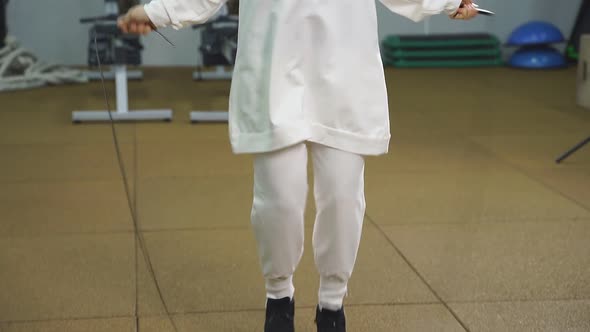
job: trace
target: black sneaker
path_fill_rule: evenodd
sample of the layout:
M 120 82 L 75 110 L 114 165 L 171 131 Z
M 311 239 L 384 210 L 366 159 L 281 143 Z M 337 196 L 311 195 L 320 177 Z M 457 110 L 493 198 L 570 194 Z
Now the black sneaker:
M 337 311 L 333 311 L 325 309 L 320 310 L 319 305 L 316 310 L 316 317 L 315 321 L 317 325 L 317 332 L 346 332 L 346 326 L 344 309 L 342 308 Z
M 272 299 L 267 299 L 266 312 L 266 316 L 264 332 L 294 332 L 294 313 L 295 309 L 293 300 L 288 297 L 276 300 Z

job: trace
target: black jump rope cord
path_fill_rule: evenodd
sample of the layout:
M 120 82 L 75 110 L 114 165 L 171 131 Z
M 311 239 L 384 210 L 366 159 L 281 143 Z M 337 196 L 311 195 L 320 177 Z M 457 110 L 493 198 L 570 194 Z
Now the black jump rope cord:
M 140 229 L 135 208 L 131 196 L 127 174 L 124 163 L 118 138 L 114 119 L 112 115 L 104 74 L 98 50 L 97 34 L 95 31 L 94 36 L 94 43 L 97 63 L 99 69 L 104 97 L 111 126 L 112 136 L 119 168 L 125 191 L 127 201 L 133 225 L 135 240 L 136 282 L 136 290 L 134 310 L 134 315 L 136 331 L 139 331 L 138 295 L 137 282 L 138 284 L 138 252 L 137 247 L 138 243 L 143 254 L 144 260 L 151 278 L 155 284 L 158 295 L 167 316 L 175 332 L 179 331 L 171 315 L 168 307 L 165 301 L 154 271 L 152 263 L 148 253 L 146 244 Z M 165 37 L 159 31 L 154 30 L 171 45 L 175 46 Z

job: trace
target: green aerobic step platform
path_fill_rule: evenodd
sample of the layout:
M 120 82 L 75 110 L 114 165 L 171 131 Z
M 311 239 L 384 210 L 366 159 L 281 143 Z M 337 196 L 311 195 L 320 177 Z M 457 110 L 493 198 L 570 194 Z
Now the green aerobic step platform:
M 502 59 L 475 59 L 453 60 L 423 60 L 419 61 L 397 60 L 384 60 L 384 65 L 402 68 L 454 68 L 481 67 L 492 66 L 499 66 L 503 65 Z
M 396 67 L 416 68 L 423 67 L 467 67 L 498 66 L 503 64 L 499 40 L 494 36 L 487 34 L 454 34 L 452 35 L 408 36 L 389 36 L 383 42 L 383 56 L 384 64 Z
M 501 51 L 496 48 L 487 48 L 485 49 L 465 49 L 433 50 L 407 50 L 401 49 L 393 51 L 388 52 L 384 53 L 389 57 L 397 59 L 424 58 L 449 57 L 465 57 L 488 56 L 501 56 Z
M 383 42 L 383 46 L 387 48 L 394 49 L 421 48 L 450 48 L 459 47 L 482 46 L 500 47 L 500 42 L 495 36 L 487 34 L 441 34 L 439 35 L 413 36 L 412 35 L 404 36 L 388 36 Z

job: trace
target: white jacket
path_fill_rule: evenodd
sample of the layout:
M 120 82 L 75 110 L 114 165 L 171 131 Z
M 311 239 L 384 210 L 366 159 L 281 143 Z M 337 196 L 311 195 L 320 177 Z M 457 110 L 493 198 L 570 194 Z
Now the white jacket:
M 390 136 L 387 94 L 378 38 L 376 8 L 374 0 L 240 0 L 240 25 L 237 56 L 230 95 L 229 114 L 230 139 L 234 153 L 255 153 L 268 152 L 306 141 L 310 141 L 361 155 L 379 155 L 387 152 Z M 224 4 L 225 0 L 154 0 L 145 6 L 146 12 L 157 27 L 171 26 L 177 29 L 190 24 L 206 22 Z M 451 14 L 459 7 L 461 0 L 380 0 L 392 11 L 417 21 L 427 16 L 444 12 Z

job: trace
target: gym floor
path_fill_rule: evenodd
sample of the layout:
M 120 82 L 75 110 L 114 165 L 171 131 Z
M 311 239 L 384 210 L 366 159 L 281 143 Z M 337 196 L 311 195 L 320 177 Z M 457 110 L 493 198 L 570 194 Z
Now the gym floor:
M 176 119 L 171 123 L 121 124 L 117 126 L 132 187 L 132 195 L 154 275 L 163 296 L 163 304 L 141 247 L 137 260 L 132 223 L 119 173 L 108 124 L 70 124 L 71 111 L 105 108 L 99 83 L 0 94 L 0 332 L 107 331 L 134 332 L 137 310 L 140 331 L 172 332 L 171 317 L 180 332 L 263 331 L 264 289 L 249 221 L 252 179 L 251 156 L 232 156 L 225 124 L 189 124 L 188 111 L 227 108 L 228 82 L 192 82 L 190 69 L 146 69 L 144 82 L 130 82 L 131 108 L 174 108 Z M 368 159 L 366 170 L 367 214 L 361 248 L 346 303 L 349 331 L 590 331 L 590 145 L 559 166 L 553 159 L 590 134 L 590 112 L 575 105 L 575 70 L 536 72 L 497 68 L 453 70 L 388 70 L 393 135 L 390 155 Z M 296 276 L 297 331 L 312 331 L 318 281 L 309 240 Z M 310 240 L 314 209 L 311 197 L 306 221 Z

